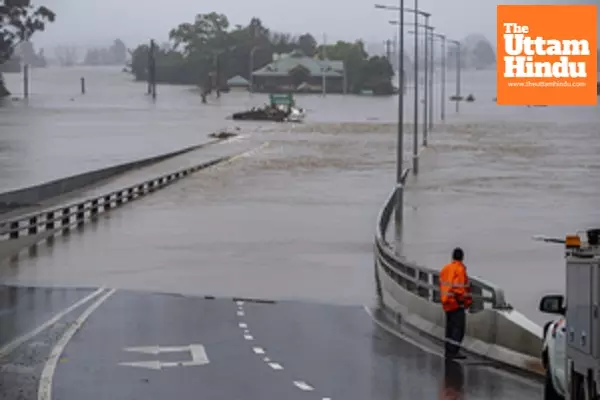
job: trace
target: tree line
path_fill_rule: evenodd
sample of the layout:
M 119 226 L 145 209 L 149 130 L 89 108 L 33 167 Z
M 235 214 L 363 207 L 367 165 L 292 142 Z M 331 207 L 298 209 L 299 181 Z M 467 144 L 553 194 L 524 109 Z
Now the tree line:
M 212 12 L 207 14 L 198 14 L 193 22 L 181 24 L 169 32 L 169 43 L 156 47 L 154 51 L 156 81 L 160 83 L 183 84 L 195 84 L 209 89 L 224 85 L 227 79 L 238 75 L 250 80 L 250 69 L 257 70 L 272 62 L 274 54 L 286 54 L 296 50 L 302 51 L 306 56 L 315 58 L 344 61 L 346 69 L 347 92 L 358 93 L 364 90 L 372 90 L 378 93 L 391 93 L 393 89 L 391 82 L 394 72 L 387 58 L 367 55 L 363 41 L 349 42 L 339 41 L 334 44 L 327 45 L 319 44 L 311 34 L 306 33 L 296 37 L 290 34 L 275 32 L 264 26 L 259 18 L 252 18 L 246 26 L 236 25 L 232 28 L 226 15 Z M 149 71 L 150 45 L 142 44 L 132 51 L 130 69 L 136 80 L 147 80 Z

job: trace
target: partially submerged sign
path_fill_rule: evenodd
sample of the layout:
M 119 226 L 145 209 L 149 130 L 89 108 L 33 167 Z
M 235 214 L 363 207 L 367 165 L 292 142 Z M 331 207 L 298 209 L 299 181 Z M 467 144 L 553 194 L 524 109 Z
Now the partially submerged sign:
M 283 93 L 281 94 L 270 94 L 269 96 L 271 105 L 276 105 L 293 106 L 294 104 L 293 94 L 287 94 Z

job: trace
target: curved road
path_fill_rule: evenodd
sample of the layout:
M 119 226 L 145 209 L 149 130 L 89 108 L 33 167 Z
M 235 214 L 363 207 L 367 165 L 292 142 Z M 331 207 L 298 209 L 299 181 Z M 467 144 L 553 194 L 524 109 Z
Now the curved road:
M 220 299 L 108 290 L 3 288 L 0 293 L 12 301 L 4 302 L 0 315 L 2 331 L 0 398 L 13 399 L 119 400 L 146 399 L 341 399 L 348 400 L 416 398 L 437 399 L 444 387 L 461 388 L 467 399 L 532 399 L 540 396 L 540 386 L 477 362 L 445 365 L 435 346 L 412 339 L 393 336 L 373 322 L 371 315 L 361 306 L 338 306 L 293 302 L 269 302 L 235 299 Z M 50 325 L 43 323 L 56 314 L 57 323 Z M 21 308 L 28 309 L 27 313 L 13 311 Z

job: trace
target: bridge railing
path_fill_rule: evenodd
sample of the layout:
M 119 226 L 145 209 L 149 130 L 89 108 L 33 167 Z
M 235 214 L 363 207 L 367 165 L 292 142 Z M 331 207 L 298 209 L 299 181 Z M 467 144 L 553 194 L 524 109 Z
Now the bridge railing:
M 0 222 L 0 242 L 16 240 L 23 237 L 37 235 L 47 232 L 54 232 L 61 231 L 66 234 L 73 226 L 83 226 L 86 220 L 93 219 L 99 214 L 110 210 L 154 192 L 183 178 L 195 172 L 218 164 L 231 158 L 231 156 L 222 157 L 174 172 L 169 173 L 117 190 L 98 196 L 93 197 L 66 205 L 54 207 L 11 218 Z
M 391 279 L 406 290 L 434 303 L 440 303 L 439 271 L 421 266 L 406 260 L 395 252 L 394 248 L 386 241 L 386 235 L 395 210 L 397 191 L 402 189 L 395 189 L 389 196 L 379 214 L 375 239 L 375 251 L 377 262 Z M 502 310 L 513 309 L 505 300 L 504 292 L 500 287 L 475 276 L 470 276 L 471 289 L 473 301 L 472 310 L 479 310 L 487 307 Z
M 398 254 L 393 245 L 388 241 L 387 236 L 397 203 L 396 196 L 404 190 L 407 171 L 405 171 L 400 184 L 388 197 L 378 216 L 374 245 L 376 290 L 379 303 L 384 315 L 392 317 L 391 324 L 405 324 L 434 339 L 441 341 L 445 340 L 445 317 L 440 302 L 439 271 L 419 265 Z M 543 374 L 543 368 L 540 358 L 542 342 L 540 327 L 512 308 L 506 301 L 504 292 L 500 287 L 475 276 L 470 276 L 473 304 L 470 310 L 463 347 L 468 351 L 487 359 L 532 373 Z M 403 231 L 403 237 L 411 233 Z

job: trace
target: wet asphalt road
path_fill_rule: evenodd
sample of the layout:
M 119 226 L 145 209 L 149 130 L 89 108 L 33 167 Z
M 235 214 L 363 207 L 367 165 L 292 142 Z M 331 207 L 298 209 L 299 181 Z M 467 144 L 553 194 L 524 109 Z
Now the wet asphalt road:
M 540 397 L 540 385 L 479 364 L 445 365 L 435 349 L 426 351 L 419 348 L 427 344 L 392 336 L 375 324 L 370 314 L 361 307 L 292 302 L 257 303 L 249 300 L 208 298 L 123 291 L 109 291 L 11 288 L 3 286 L 1 294 L 13 296 L 12 303 L 2 303 L 1 369 L 0 398 L 19 400 L 38 399 L 38 388 L 53 399 L 71 400 L 180 399 L 342 399 L 346 400 L 422 398 L 427 399 L 437 398 L 449 378 L 452 386 L 460 385 L 467 399 L 532 399 Z M 7 344 L 91 293 L 97 294 L 36 335 L 28 335 L 20 346 L 6 350 Z M 147 368 L 120 364 L 151 361 L 161 361 L 161 367 Z M 11 307 L 25 307 L 30 312 L 10 313 Z M 174 365 L 198 359 L 201 365 Z M 150 347 L 134 351 L 125 351 L 132 347 Z M 194 345 L 195 354 L 190 351 L 190 345 Z M 160 345 L 161 353 L 153 350 Z

